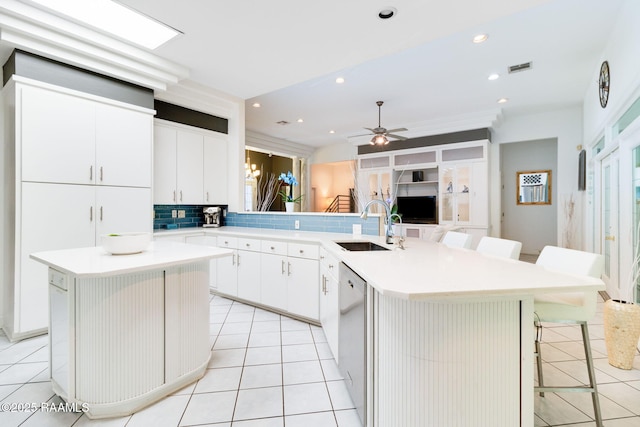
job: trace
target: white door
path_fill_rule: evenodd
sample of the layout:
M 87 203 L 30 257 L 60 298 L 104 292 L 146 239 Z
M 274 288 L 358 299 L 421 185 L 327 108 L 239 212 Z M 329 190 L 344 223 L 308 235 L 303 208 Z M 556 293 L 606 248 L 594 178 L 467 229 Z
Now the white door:
M 80 184 L 90 184 L 95 182 L 95 106 L 91 101 L 42 89 L 18 85 L 16 100 L 18 111 L 16 128 L 17 136 L 22 145 L 22 152 L 29 154 L 22 156 L 22 181 L 28 181 Z
M 319 264 L 317 260 L 306 259 L 289 257 L 287 267 L 288 281 L 287 285 L 288 301 L 288 311 L 294 314 L 307 317 L 312 319 L 319 320 Z
M 618 207 L 618 166 L 619 162 L 617 150 L 602 160 L 601 167 L 601 247 L 605 262 L 604 270 L 602 278 L 606 285 L 608 294 L 613 298 L 622 298 L 625 296 L 620 295 L 620 291 L 618 255 L 619 240 Z
M 202 204 L 204 191 L 203 182 L 203 136 L 199 134 L 187 132 L 180 130 L 177 133 L 177 204 Z
M 237 296 L 252 302 L 259 302 L 260 300 L 261 277 L 260 272 L 260 260 L 261 254 L 258 252 L 238 250 L 237 255 L 238 278 L 237 283 Z
M 104 104 L 97 104 L 96 109 L 96 155 L 97 183 L 104 185 L 142 187 L 151 187 L 152 175 L 151 171 L 152 163 L 152 118 L 149 114 Z
M 237 251 L 234 249 L 233 255 L 217 259 L 217 288 L 219 292 L 232 296 L 237 296 L 237 283 L 238 283 L 236 262 L 237 256 Z
M 100 236 L 104 234 L 126 232 L 153 232 L 153 211 L 151 197 L 151 189 L 146 188 L 120 187 L 100 186 L 96 188 L 96 245 L 102 244 Z
M 176 183 L 177 171 L 176 148 L 177 130 L 163 126 L 154 126 L 154 151 L 153 155 L 154 167 L 153 181 L 154 183 L 153 204 L 177 204 Z
M 209 204 L 228 204 L 228 170 L 227 147 L 227 141 L 226 136 L 204 136 L 204 151 L 203 149 L 204 167 L 203 173 L 204 179 L 204 203 Z
M 96 214 L 94 206 L 94 186 L 36 183 L 23 183 L 22 188 L 21 249 L 19 283 L 16 287 L 15 303 L 16 309 L 14 332 L 29 331 L 48 327 L 48 283 L 46 266 L 29 258 L 30 254 L 34 252 L 94 246 L 95 242 L 94 234 Z
M 265 305 L 277 308 L 283 310 L 287 310 L 287 277 L 286 273 L 287 263 L 287 257 L 280 255 L 263 253 L 261 256 L 261 297 L 260 302 Z

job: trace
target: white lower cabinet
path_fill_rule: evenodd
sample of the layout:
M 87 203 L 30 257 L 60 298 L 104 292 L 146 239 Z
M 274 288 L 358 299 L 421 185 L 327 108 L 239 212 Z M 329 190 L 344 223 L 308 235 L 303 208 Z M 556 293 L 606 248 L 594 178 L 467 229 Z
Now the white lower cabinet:
M 339 324 L 339 263 L 338 259 L 328 253 L 324 248 L 320 248 L 320 321 L 324 331 L 326 338 L 335 360 L 338 360 Z
M 260 266 L 261 261 L 260 246 L 261 248 L 260 240 L 244 238 L 238 238 L 238 248 L 236 261 L 237 271 L 237 296 L 245 300 L 259 302 L 260 300 L 261 283 Z
M 260 278 L 260 298 L 251 300 L 272 308 L 317 321 L 319 320 L 319 268 L 318 257 L 319 246 L 314 244 L 303 244 L 290 242 L 263 240 L 261 246 L 260 263 L 254 265 L 259 266 Z
M 230 258 L 229 256 L 218 259 L 217 264 L 217 290 L 222 293 L 231 296 L 238 296 L 238 274 L 237 261 L 238 253 L 237 249 L 238 243 L 238 237 L 218 236 L 218 247 L 222 247 L 235 250 Z
M 20 225 L 21 246 L 19 250 L 20 258 L 21 286 L 15 290 L 13 312 L 5 314 L 6 318 L 10 317 L 6 324 L 14 338 L 21 338 L 20 334 L 24 331 L 46 330 L 48 326 L 48 314 L 47 267 L 31 259 L 29 255 L 34 252 L 100 245 L 100 235 L 117 232 L 151 231 L 151 190 L 147 188 L 116 187 L 23 182 L 21 186 L 21 209 L 23 213 Z M 46 215 L 38 207 L 48 207 Z
M 287 283 L 288 311 L 293 314 L 316 320 L 319 320 L 319 245 L 288 243 L 288 249 L 287 272 Z
M 261 252 L 261 296 L 260 303 L 264 305 L 269 306 L 285 311 L 288 309 L 287 298 L 287 243 L 278 241 L 262 241 Z

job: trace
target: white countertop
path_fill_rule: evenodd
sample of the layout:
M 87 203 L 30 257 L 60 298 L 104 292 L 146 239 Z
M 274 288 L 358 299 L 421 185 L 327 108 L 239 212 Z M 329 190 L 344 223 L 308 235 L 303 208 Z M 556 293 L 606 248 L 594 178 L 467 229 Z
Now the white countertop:
M 108 253 L 101 247 L 91 247 L 39 252 L 31 254 L 30 257 L 51 267 L 62 272 L 78 277 L 100 277 L 124 274 L 152 269 L 163 268 L 231 255 L 232 251 L 228 249 L 196 245 L 167 241 L 158 241 L 151 243 L 148 249 L 138 254 L 124 255 L 112 255 Z
M 605 289 L 604 283 L 599 279 L 564 274 L 548 270 L 538 265 L 480 254 L 473 250 L 450 248 L 442 244 L 411 238 L 405 239 L 405 251 L 397 248 L 387 251 L 376 251 L 354 252 L 344 250 L 334 241 L 371 241 L 387 247 L 384 237 L 363 235 L 359 236 L 343 233 L 327 233 L 225 226 L 220 228 L 194 228 L 156 232 L 155 235 L 184 234 L 234 235 L 265 239 L 277 239 L 320 244 L 364 279 L 379 293 L 403 299 L 422 300 L 496 297 L 517 295 L 528 296 L 541 293 L 564 292 Z

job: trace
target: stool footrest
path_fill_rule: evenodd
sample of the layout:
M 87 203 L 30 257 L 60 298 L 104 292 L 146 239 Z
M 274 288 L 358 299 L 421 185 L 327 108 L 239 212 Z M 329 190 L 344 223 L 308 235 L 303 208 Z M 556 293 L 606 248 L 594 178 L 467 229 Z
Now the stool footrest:
M 533 388 L 535 392 L 585 392 L 594 393 L 595 391 L 594 387 L 585 386 L 565 387 L 541 386 L 537 386 Z

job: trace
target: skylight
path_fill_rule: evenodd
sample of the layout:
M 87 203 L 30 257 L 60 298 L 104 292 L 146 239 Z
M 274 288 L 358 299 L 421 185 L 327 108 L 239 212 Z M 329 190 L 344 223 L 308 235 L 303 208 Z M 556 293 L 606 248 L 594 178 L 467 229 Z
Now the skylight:
M 180 32 L 164 24 L 114 1 L 107 0 L 30 0 L 53 11 L 59 13 L 128 41 L 150 49 L 155 49 L 180 34 Z

